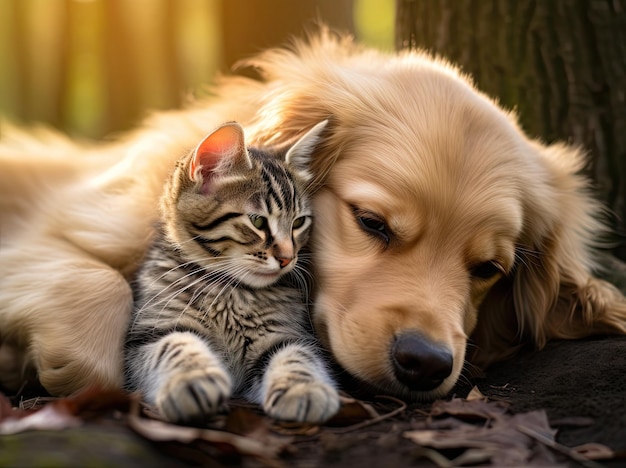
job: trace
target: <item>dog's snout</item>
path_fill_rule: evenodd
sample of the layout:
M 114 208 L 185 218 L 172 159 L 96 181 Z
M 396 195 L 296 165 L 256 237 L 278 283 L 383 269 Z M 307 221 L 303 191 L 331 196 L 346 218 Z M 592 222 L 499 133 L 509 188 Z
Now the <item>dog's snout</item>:
M 393 345 L 391 358 L 396 378 L 412 390 L 428 391 L 437 387 L 451 374 L 453 365 L 453 357 L 450 351 L 442 345 L 433 342 L 419 333 L 398 335 Z

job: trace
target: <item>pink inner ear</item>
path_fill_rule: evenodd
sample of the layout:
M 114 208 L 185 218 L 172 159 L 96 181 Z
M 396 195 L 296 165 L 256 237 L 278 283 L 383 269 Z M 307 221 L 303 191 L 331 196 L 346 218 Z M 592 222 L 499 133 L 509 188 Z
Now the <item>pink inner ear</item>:
M 196 149 L 190 165 L 190 178 L 198 181 L 198 177 L 202 177 L 206 183 L 208 178 L 218 165 L 223 158 L 234 158 L 244 147 L 244 138 L 243 131 L 240 125 L 234 123 L 230 124 L 226 124 L 216 130 L 208 136 L 200 143 Z

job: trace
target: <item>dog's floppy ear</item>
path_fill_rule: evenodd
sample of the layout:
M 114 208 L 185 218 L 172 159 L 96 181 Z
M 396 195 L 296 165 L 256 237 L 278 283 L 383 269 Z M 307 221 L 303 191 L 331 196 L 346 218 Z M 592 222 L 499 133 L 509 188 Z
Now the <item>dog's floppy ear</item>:
M 563 145 L 544 146 L 538 143 L 530 143 L 530 162 L 536 163 L 534 170 L 525 175 L 528 179 L 523 188 L 522 199 L 524 206 L 524 229 L 518 243 L 515 268 L 508 277 L 496 284 L 480 307 L 478 325 L 473 337 L 477 347 L 475 362 L 483 365 L 507 357 L 521 345 L 528 342 L 541 349 L 550 338 L 574 339 L 601 333 L 626 333 L 626 298 L 612 285 L 593 276 L 594 267 L 593 250 L 597 243 L 594 239 L 606 230 L 598 218 L 603 208 L 589 195 L 587 182 L 579 173 L 583 165 L 582 155 L 577 149 Z

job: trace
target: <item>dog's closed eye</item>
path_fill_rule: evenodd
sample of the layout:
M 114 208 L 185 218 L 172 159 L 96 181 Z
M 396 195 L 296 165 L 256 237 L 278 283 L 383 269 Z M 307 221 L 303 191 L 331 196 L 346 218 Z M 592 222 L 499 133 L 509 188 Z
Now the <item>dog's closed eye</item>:
M 389 244 L 391 237 L 391 233 L 383 217 L 372 212 L 358 208 L 353 206 L 352 209 L 360 228 L 366 233 L 387 244 Z
M 504 274 L 505 272 L 504 268 L 496 261 L 488 261 L 486 262 L 482 262 L 474 265 L 470 268 L 470 272 L 473 277 L 478 279 L 482 279 L 486 280 L 491 278 L 498 274 Z

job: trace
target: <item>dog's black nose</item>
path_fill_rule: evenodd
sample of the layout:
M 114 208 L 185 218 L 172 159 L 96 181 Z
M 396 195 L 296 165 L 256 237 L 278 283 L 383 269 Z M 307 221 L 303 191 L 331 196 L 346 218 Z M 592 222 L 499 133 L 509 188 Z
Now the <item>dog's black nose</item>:
M 393 345 L 391 358 L 396 378 L 412 390 L 428 391 L 437 387 L 452 373 L 453 357 L 450 351 L 442 345 L 433 342 L 419 333 L 405 333 L 397 337 Z

